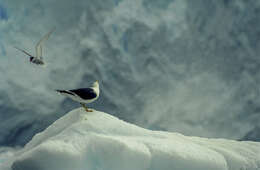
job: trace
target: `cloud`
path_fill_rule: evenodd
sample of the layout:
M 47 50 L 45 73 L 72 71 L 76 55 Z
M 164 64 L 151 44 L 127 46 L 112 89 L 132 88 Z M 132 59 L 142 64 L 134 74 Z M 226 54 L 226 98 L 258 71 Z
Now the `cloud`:
M 8 20 L 8 17 L 6 8 L 0 4 L 0 20 Z
M 21 149 L 22 148 L 16 147 L 17 148 L 4 147 L 0 147 L 0 165 L 1 169 L 5 170 L 9 170 L 11 166 L 12 161 L 10 160 L 14 158 L 15 153 Z
M 1 94 L 0 107 L 0 144 L 5 145 L 25 144 L 32 136 L 71 109 L 79 105 L 56 94 L 53 89 L 69 89 L 89 86 L 97 78 L 101 83 L 101 95 L 98 101 L 91 106 L 115 115 L 125 120 L 153 129 L 161 129 L 181 132 L 186 134 L 213 137 L 239 138 L 259 123 L 259 81 L 258 74 L 260 66 L 257 56 L 259 52 L 259 42 L 255 38 L 259 31 L 252 21 L 258 20 L 253 10 L 245 12 L 255 4 L 240 1 L 240 7 L 236 3 L 210 2 L 199 1 L 197 3 L 179 0 L 161 3 L 131 0 L 119 1 L 109 0 L 105 2 L 100 0 L 94 1 L 78 1 L 72 4 L 70 0 L 58 1 L 44 0 L 36 1 L 28 0 L 24 1 L 7 1 L 5 7 L 8 12 L 8 20 L 0 23 L 0 31 L 4 33 L 0 43 L 5 47 L 6 55 L 0 59 L 0 90 Z M 36 42 L 54 26 L 56 30 L 45 44 L 43 51 L 44 57 L 48 64 L 46 68 L 40 68 L 29 64 L 28 57 L 11 47 L 16 46 L 34 53 L 34 47 Z

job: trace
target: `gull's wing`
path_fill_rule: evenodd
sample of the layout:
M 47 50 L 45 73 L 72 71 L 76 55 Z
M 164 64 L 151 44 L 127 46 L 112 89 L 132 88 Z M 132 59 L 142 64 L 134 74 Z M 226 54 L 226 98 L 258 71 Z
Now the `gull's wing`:
M 33 56 L 24 50 L 21 49 L 17 47 L 13 47 L 20 51 L 31 57 L 35 57 Z
M 38 58 L 42 57 L 42 46 L 45 40 L 46 41 L 48 39 L 51 34 L 55 29 L 54 27 L 53 29 L 44 36 L 37 44 L 35 48 L 36 48 L 36 58 Z
M 93 90 L 95 89 L 89 88 L 84 88 L 80 89 L 68 90 L 70 92 L 75 94 L 81 98 L 85 100 L 95 99 L 93 98 L 97 97 L 97 95 L 95 91 Z

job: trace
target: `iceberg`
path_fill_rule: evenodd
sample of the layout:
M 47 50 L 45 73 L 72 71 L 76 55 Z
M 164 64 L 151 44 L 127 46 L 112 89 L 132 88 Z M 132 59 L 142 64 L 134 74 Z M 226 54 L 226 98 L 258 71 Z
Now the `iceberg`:
M 18 151 L 12 162 L 11 169 L 14 170 L 260 170 L 260 143 L 247 141 L 238 141 L 223 139 L 212 139 L 188 136 L 177 133 L 148 130 L 126 122 L 106 113 L 94 110 L 94 112 L 87 112 L 82 108 L 78 108 L 68 113 L 56 121 L 42 132 L 35 135 L 32 139 L 23 149 Z

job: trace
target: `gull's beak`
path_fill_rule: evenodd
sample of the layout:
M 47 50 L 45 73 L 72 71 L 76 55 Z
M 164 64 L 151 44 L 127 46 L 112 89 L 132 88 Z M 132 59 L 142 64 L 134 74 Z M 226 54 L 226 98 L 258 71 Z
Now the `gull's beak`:
M 95 83 L 99 83 L 97 79 L 95 82 Z

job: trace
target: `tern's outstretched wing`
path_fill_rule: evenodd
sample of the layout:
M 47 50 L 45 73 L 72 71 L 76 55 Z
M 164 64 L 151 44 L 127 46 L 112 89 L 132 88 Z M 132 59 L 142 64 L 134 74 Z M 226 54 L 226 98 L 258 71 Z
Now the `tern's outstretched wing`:
M 50 32 L 49 32 L 37 43 L 36 48 L 36 58 L 39 58 L 39 60 L 42 56 L 42 46 L 45 40 L 46 41 L 48 39 L 51 34 L 55 29 L 54 27 Z
M 13 47 L 20 51 L 31 57 L 35 57 L 33 56 L 24 50 L 21 49 L 17 47 Z

